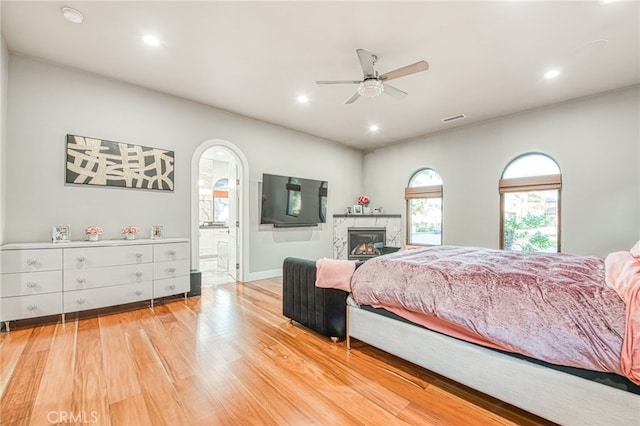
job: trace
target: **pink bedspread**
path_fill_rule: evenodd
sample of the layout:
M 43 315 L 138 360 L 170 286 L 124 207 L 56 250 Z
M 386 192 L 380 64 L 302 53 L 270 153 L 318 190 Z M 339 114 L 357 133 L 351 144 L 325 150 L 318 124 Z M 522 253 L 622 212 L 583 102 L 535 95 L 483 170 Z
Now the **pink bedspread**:
M 640 384 L 640 241 L 628 252 L 617 252 L 609 254 L 605 260 L 605 276 L 607 285 L 616 291 L 616 292 L 625 303 L 626 307 L 626 324 L 621 357 L 621 366 L 624 373 L 636 384 Z
M 400 252 L 371 259 L 355 271 L 351 282 L 352 296 L 357 303 L 387 308 L 400 314 L 403 310 L 436 318 L 477 336 L 476 342 L 556 364 L 624 375 L 620 365 L 621 348 L 625 327 L 625 305 L 615 291 L 606 286 L 604 276 L 604 258 L 563 254 L 523 253 L 470 247 L 442 246 Z

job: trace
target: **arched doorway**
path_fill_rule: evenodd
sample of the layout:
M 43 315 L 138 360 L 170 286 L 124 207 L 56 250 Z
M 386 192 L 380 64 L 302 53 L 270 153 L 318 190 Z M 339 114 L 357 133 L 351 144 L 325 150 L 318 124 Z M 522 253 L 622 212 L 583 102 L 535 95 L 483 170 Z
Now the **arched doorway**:
M 247 162 L 242 152 L 231 143 L 221 140 L 207 140 L 195 150 L 192 160 L 191 228 L 192 268 L 204 272 L 203 268 L 211 268 L 212 276 L 219 282 L 223 282 L 225 277 L 230 281 L 242 281 L 244 276 L 248 233 L 244 231 L 248 222 L 248 215 L 244 206 L 248 206 L 246 185 L 248 172 Z

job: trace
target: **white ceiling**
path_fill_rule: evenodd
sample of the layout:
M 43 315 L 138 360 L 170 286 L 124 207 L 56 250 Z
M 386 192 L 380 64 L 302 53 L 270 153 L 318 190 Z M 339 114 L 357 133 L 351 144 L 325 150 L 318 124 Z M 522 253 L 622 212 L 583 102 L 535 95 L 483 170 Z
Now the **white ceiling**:
M 151 1 L 133 2 L 93 1 L 2 1 L 2 35 L 10 51 L 99 74 L 336 141 L 360 149 L 368 149 L 520 111 L 640 83 L 640 13 L 638 1 L 621 1 L 605 4 L 598 1 L 486 1 L 286 2 Z M 430 70 L 394 80 L 392 85 L 410 94 L 401 101 L 384 94 L 376 98 L 361 98 L 351 106 L 343 103 L 356 89 L 357 85 L 315 85 L 316 80 L 350 80 L 363 78 L 355 49 L 366 48 L 378 56 L 376 68 L 381 74 L 424 59 L 429 62 Z M 62 17 L 61 6 L 75 7 L 85 15 L 84 24 L 72 24 Z M 151 48 L 140 40 L 145 33 L 153 33 L 163 41 L 160 47 Z M 559 78 L 545 81 L 543 75 L 550 67 L 562 70 Z M 469 117 L 444 125 L 440 119 L 462 113 Z M 302 106 L 296 102 L 298 94 L 306 94 L 311 100 Z M 368 131 L 369 124 L 379 124 L 378 133 Z

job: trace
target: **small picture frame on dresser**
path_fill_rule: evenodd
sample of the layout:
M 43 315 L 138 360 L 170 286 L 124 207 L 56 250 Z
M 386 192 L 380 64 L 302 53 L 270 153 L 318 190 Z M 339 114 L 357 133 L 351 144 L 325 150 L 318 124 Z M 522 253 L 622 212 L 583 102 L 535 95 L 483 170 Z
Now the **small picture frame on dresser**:
M 54 225 L 52 228 L 52 243 L 61 243 L 70 242 L 70 225 Z
M 161 239 L 163 238 L 163 226 L 162 226 L 155 225 L 151 227 L 151 238 L 152 240 Z

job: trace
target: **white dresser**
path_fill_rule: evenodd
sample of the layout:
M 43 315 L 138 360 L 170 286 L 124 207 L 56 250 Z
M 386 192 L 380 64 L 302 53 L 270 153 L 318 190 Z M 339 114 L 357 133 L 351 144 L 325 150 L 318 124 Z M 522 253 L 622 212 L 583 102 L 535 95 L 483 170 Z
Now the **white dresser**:
M 109 240 L 93 242 L 7 244 L 0 248 L 0 318 L 9 330 L 9 321 L 56 314 L 62 314 L 62 321 L 66 313 L 149 300 L 153 308 L 153 299 L 184 293 L 185 297 L 190 287 L 190 248 L 188 239 L 178 238 L 169 238 L 160 240 Z

